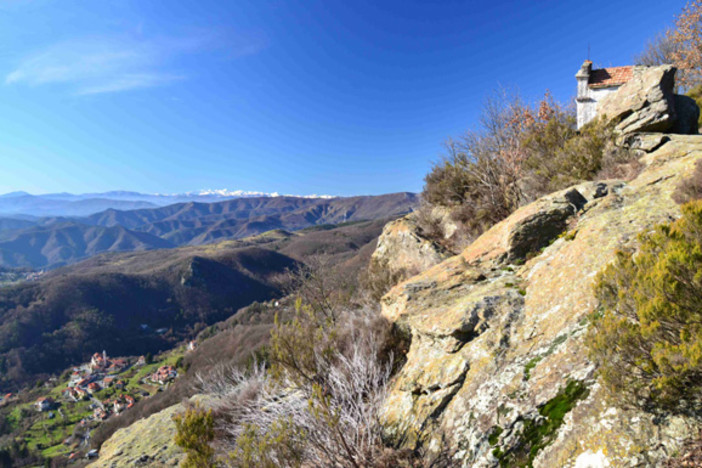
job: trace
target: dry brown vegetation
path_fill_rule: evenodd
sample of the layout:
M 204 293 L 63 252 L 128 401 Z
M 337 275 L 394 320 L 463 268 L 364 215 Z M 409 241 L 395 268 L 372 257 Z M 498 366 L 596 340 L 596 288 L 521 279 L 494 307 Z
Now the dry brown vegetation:
M 308 302 L 314 302 L 319 295 L 311 285 L 316 285 L 329 292 L 334 291 L 325 301 L 337 307 L 346 301 L 354 294 L 362 295 L 358 288 L 359 273 L 364 271 L 385 221 L 370 221 L 339 226 L 321 226 L 304 230 L 293 235 L 278 235 L 268 236 L 268 242 L 263 242 L 266 247 L 300 261 L 306 260 L 310 265 L 273 275 L 268 278 L 284 296 L 276 300 L 255 302 L 231 315 L 227 320 L 207 326 L 198 334 L 198 348 L 184 357 L 183 367 L 188 370 L 168 390 L 138 402 L 131 410 L 102 424 L 93 434 L 92 445 L 97 448 L 118 429 L 129 426 L 135 421 L 178 403 L 200 391 L 197 376 L 219 371 L 223 368 L 232 369 L 242 369 L 251 368 L 252 361 L 266 359 L 267 349 L 276 314 L 284 321 L 293 318 L 295 296 L 300 295 Z M 258 238 L 255 245 L 262 245 L 262 240 Z M 199 250 L 207 247 L 193 247 Z
M 503 92 L 487 102 L 483 110 L 480 131 L 470 131 L 458 138 L 449 140 L 446 145 L 447 153 L 443 160 L 435 165 L 425 179 L 423 198 L 428 204 L 449 207 L 453 217 L 463 228 L 455 236 L 475 237 L 497 222 L 505 218 L 519 207 L 539 197 L 582 181 L 608 177 L 632 178 L 640 168 L 635 154 L 612 144 L 612 127 L 597 119 L 576 132 L 573 111 L 556 103 L 548 93 L 535 106 L 529 106 L 518 97 Z M 437 230 L 430 227 L 427 231 L 435 234 Z
M 211 446 L 217 448 L 219 464 L 227 466 L 269 467 L 278 466 L 333 466 L 348 467 L 415 466 L 416 454 L 392 449 L 383 445 L 378 418 L 378 413 L 389 377 L 402 360 L 408 345 L 397 338 L 392 328 L 341 269 L 322 258 L 315 258 L 305 267 L 290 273 L 285 282 L 292 289 L 289 298 L 295 297 L 293 311 L 288 298 L 277 306 L 263 305 L 250 308 L 263 315 L 275 312 L 276 318 L 264 359 L 247 366 L 220 363 L 207 373 L 200 373 L 200 391 L 217 396 L 220 402 L 215 409 L 216 436 Z M 241 322 L 245 313 L 237 317 Z
M 688 177 L 682 180 L 673 194 L 673 198 L 677 203 L 682 204 L 702 198 L 702 161 L 698 161 L 695 166 L 694 172 Z
M 700 85 L 702 65 L 702 0 L 693 0 L 687 4 L 676 17 L 673 26 L 667 29 L 649 42 L 644 50 L 635 60 L 637 64 L 650 66 L 666 64 L 672 64 L 678 69 L 677 84 L 684 89 L 689 90 Z

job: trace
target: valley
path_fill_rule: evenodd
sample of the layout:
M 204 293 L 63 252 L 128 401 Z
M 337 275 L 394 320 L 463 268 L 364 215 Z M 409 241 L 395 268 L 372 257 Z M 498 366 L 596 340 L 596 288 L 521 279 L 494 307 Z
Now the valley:
M 322 255 L 357 271 L 363 263 L 356 258 L 360 255 L 370 256 L 370 249 L 382 229 L 384 220 L 353 223 L 342 226 L 321 226 L 295 232 L 274 231 L 243 239 L 204 245 L 138 252 L 101 254 L 73 265 L 47 272 L 33 280 L 0 288 L 0 391 L 12 391 L 40 376 L 47 376 L 86 358 L 88 352 L 103 348 L 116 355 L 138 355 L 167 349 L 178 341 L 195 335 L 209 325 L 232 316 L 238 309 L 256 301 L 265 301 L 284 294 L 281 277 L 312 257 Z
M 289 314 L 293 304 L 286 296 L 288 272 L 318 257 L 354 278 L 359 275 L 368 261 L 386 219 L 334 225 L 319 225 L 292 232 L 277 230 L 241 239 L 204 245 L 136 252 L 106 253 L 0 289 L 0 395 L 5 395 L 0 401 L 0 440 L 21 435 L 27 456 L 70 459 L 84 455 L 118 429 L 191 396 L 196 390 L 196 376 L 228 363 L 244 366 L 267 341 L 276 313 Z M 103 374 L 93 371 L 89 361 L 104 350 L 110 355 L 123 356 Z M 164 382 L 153 381 L 150 376 L 164 366 L 171 366 L 177 378 Z M 48 401 L 45 412 L 38 408 L 39 401 Z

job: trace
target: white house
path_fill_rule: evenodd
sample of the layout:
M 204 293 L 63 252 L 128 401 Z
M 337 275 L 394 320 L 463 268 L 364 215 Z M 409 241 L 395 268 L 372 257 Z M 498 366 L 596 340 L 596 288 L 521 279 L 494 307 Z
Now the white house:
M 35 405 L 38 411 L 47 411 L 53 408 L 54 404 L 55 403 L 53 399 L 49 397 L 39 397 L 35 403 Z
M 577 85 L 576 108 L 577 106 L 577 128 L 579 129 L 584 125 L 594 119 L 597 114 L 597 105 L 605 96 L 614 92 L 633 77 L 635 70 L 634 66 L 613 67 L 598 69 L 592 69 L 592 61 L 586 60 L 576 75 Z

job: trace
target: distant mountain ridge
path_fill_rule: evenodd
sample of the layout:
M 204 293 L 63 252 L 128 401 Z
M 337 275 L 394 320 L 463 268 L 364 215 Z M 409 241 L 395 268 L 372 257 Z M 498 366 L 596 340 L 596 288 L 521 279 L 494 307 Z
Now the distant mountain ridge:
M 397 193 L 385 195 L 338 198 L 267 197 L 239 198 L 212 203 L 187 202 L 165 206 L 128 210 L 108 209 L 85 217 L 44 217 L 32 221 L 0 217 L 0 266 L 8 267 L 53 268 L 66 265 L 100 253 L 160 249 L 188 245 L 201 245 L 227 239 L 238 239 L 277 229 L 294 231 L 313 226 L 389 218 L 406 214 L 418 204 L 418 195 L 410 193 Z M 0 201 L 25 196 L 20 193 L 14 197 L 4 197 Z
M 57 222 L 44 226 L 33 226 L 16 232 L 7 239 L 0 241 L 0 265 L 13 268 L 22 267 L 42 268 L 63 266 L 84 258 L 104 252 L 138 251 L 174 247 L 170 242 L 147 233 L 131 231 L 121 226 L 104 227 L 100 226 L 90 226 L 70 221 L 68 222 Z
M 94 193 L 75 194 L 64 192 L 35 195 L 22 191 L 0 194 L 0 214 L 5 216 L 26 215 L 38 217 L 51 216 L 85 216 L 109 209 L 129 210 L 144 208 L 160 207 L 178 203 L 196 202 L 203 203 L 212 203 L 231 199 L 242 198 L 281 197 L 286 196 L 276 192 L 272 193 L 249 191 L 220 189 L 216 190 L 208 189 L 195 192 L 189 192 L 177 194 L 151 194 L 129 191 L 113 191 Z M 326 195 L 304 195 L 295 198 L 327 199 L 333 197 Z

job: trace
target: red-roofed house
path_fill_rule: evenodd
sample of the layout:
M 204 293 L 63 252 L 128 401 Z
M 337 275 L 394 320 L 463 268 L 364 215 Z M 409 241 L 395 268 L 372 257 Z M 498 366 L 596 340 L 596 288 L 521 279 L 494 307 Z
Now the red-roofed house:
M 68 387 L 62 391 L 63 395 L 63 396 L 68 399 L 74 401 L 78 401 L 80 398 L 74 387 Z
M 597 105 L 605 96 L 614 92 L 633 77 L 639 67 L 630 66 L 614 67 L 598 69 L 592 69 L 592 61 L 586 60 L 576 75 L 577 83 L 577 95 L 576 99 L 577 115 L 577 127 L 578 129 L 595 118 L 597 114 Z
M 42 411 L 47 411 L 53 408 L 54 404 L 55 403 L 53 399 L 49 397 L 39 397 L 35 403 L 37 410 Z
M 151 381 L 156 382 L 162 385 L 176 378 L 178 374 L 173 366 L 168 365 L 160 367 L 157 371 L 150 376 Z

